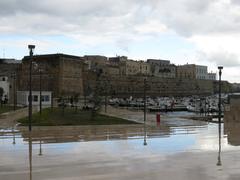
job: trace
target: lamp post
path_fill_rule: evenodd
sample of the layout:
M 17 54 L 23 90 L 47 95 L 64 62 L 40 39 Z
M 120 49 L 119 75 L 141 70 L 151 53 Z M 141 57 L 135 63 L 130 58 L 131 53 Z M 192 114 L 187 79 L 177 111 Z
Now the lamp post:
M 146 121 L 146 86 L 147 86 L 146 82 L 146 78 L 144 78 L 144 124 Z
M 15 112 L 16 108 L 16 72 L 14 72 L 14 74 L 13 72 L 11 76 L 13 80 L 13 108 Z
M 42 70 L 40 66 L 39 68 L 39 77 L 40 75 L 39 79 L 40 77 L 39 81 L 40 79 L 39 84 L 40 95 L 39 104 L 39 109 L 40 107 L 39 112 L 41 117 L 42 111 Z
M 218 67 L 219 71 L 219 101 L 218 105 L 219 111 L 218 118 L 220 124 L 221 121 L 221 79 L 222 71 L 223 67 L 221 66 Z
M 31 126 L 32 118 L 32 68 L 33 52 L 34 48 L 35 50 L 35 45 L 28 45 L 28 48 L 30 52 L 29 53 L 30 57 L 29 64 L 29 99 L 28 97 L 29 103 L 29 113 L 28 111 L 29 115 L 28 119 L 29 121 L 29 131 L 33 130 L 32 129 L 32 124 Z
M 104 83 L 105 89 L 104 87 L 105 91 L 105 101 L 104 99 L 105 103 L 104 102 L 105 105 L 105 113 L 107 113 L 107 99 L 108 91 L 107 78 L 105 78 Z M 109 82 L 109 81 L 108 80 L 108 82 Z
M 221 66 L 218 67 L 219 71 L 219 101 L 218 106 L 219 110 L 218 115 L 218 124 L 219 122 L 218 126 L 219 146 L 218 159 L 217 166 L 221 166 L 222 165 L 221 162 L 221 113 L 222 115 L 221 110 L 221 79 L 222 71 L 223 67 Z
M 146 146 L 147 144 L 147 140 L 146 139 L 147 135 L 146 128 L 146 108 L 147 104 L 146 100 L 147 102 L 146 96 L 147 84 L 147 80 L 148 79 L 144 78 L 144 141 L 143 145 Z

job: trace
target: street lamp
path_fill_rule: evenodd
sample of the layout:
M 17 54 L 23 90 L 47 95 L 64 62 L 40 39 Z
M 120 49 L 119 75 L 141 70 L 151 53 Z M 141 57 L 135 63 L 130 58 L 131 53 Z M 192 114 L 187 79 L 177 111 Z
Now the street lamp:
M 221 110 L 221 79 L 222 71 L 223 67 L 221 66 L 218 67 L 219 71 L 219 101 L 218 105 L 219 109 L 218 116 L 218 124 L 219 122 L 218 128 L 219 144 L 218 159 L 217 166 L 221 166 L 222 165 L 221 160 L 221 113 L 222 115 Z
M 218 67 L 219 71 L 219 104 L 218 102 L 219 112 L 218 116 L 219 120 L 219 124 L 221 121 L 221 79 L 222 71 L 223 67 L 221 66 Z
M 147 135 L 146 128 L 146 111 L 147 107 L 146 109 L 147 104 L 146 100 L 147 101 L 146 95 L 147 85 L 147 79 L 145 76 L 144 81 L 144 141 L 143 145 L 146 146 L 147 144 L 147 140 L 146 139 Z
M 41 117 L 42 111 L 42 70 L 40 66 L 39 68 L 39 77 L 40 75 L 39 79 L 40 77 L 39 81 L 40 79 L 39 85 L 40 93 L 40 97 L 39 106 L 40 110 L 39 111 Z
M 144 77 L 144 123 L 146 123 L 146 107 L 147 105 L 146 100 L 147 100 L 146 97 L 147 81 L 146 77 L 145 79 Z
M 11 76 L 11 77 L 13 80 L 13 108 L 15 112 L 16 109 L 16 72 L 13 72 Z
M 31 125 L 32 119 L 32 68 L 33 52 L 34 48 L 35 50 L 35 45 L 28 45 L 28 48 L 30 52 L 29 53 L 30 57 L 29 64 L 29 118 L 28 116 L 29 122 L 29 131 L 33 130 L 32 129 Z

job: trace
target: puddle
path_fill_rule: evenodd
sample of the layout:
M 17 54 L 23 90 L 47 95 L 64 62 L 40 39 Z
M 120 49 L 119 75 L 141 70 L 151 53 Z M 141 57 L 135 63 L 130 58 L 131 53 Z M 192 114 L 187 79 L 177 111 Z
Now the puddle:
M 177 120 L 173 113 L 170 118 L 164 120 L 164 123 L 159 126 L 129 125 L 99 126 L 55 127 L 34 127 L 32 133 L 28 132 L 27 128 L 20 127 L 16 129 L 0 129 L 0 179 L 8 180 L 13 179 L 25 180 L 56 179 L 60 180 L 95 179 L 173 179 L 199 179 L 227 179 L 233 175 L 235 177 L 240 166 L 239 162 L 236 160 L 240 158 L 239 150 L 240 140 L 240 134 L 237 127 L 240 127 L 240 125 L 230 124 L 221 127 L 221 134 L 219 137 L 218 124 L 206 123 L 200 123 L 195 121 Z M 217 165 L 220 157 L 221 167 Z

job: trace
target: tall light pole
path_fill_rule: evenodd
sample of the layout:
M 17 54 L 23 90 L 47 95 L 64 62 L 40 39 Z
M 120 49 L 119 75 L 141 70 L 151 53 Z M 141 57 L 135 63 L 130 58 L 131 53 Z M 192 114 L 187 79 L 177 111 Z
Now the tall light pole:
M 222 71 L 223 67 L 221 66 L 218 67 L 219 71 L 219 101 L 218 105 L 219 111 L 218 118 L 220 124 L 221 122 L 221 79 Z
M 146 136 L 147 138 L 146 125 L 146 111 L 147 101 L 146 103 L 147 99 L 146 96 L 147 84 L 147 80 L 148 79 L 144 78 L 144 141 L 143 145 L 146 146 L 147 145 Z
M 13 80 L 13 108 L 15 112 L 16 109 L 16 72 L 13 72 L 11 76 Z
M 40 66 L 39 68 L 39 74 L 40 78 L 39 81 L 40 79 L 39 84 L 40 95 L 39 106 L 40 110 L 39 111 L 41 117 L 42 111 L 42 70 Z
M 146 82 L 146 78 L 144 78 L 144 124 L 146 121 L 146 89 L 147 83 Z
M 29 117 L 28 115 L 29 123 L 29 131 L 33 130 L 32 129 L 32 123 L 31 125 L 32 121 L 32 69 L 33 53 L 34 48 L 35 50 L 35 45 L 28 45 L 28 48 L 30 52 L 29 53 L 30 57 L 29 64 L 29 99 L 28 97 L 29 103 Z
M 219 110 L 218 115 L 218 119 L 219 127 L 218 125 L 219 140 L 219 146 L 218 159 L 217 166 L 221 166 L 221 114 L 222 116 L 221 109 L 221 79 L 222 71 L 223 67 L 221 66 L 218 67 L 219 71 L 219 101 L 218 106 Z

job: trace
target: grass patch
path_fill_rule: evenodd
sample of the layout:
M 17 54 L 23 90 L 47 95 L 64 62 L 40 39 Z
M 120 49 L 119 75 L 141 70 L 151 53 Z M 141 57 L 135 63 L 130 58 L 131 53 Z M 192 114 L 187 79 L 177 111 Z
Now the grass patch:
M 41 117 L 39 113 L 37 113 L 33 114 L 32 121 L 32 125 L 35 126 L 50 126 L 71 125 L 104 125 L 125 124 L 137 124 L 137 123 L 123 119 L 99 114 L 97 113 L 92 120 L 91 115 L 91 111 L 86 111 L 78 110 L 76 111 L 72 108 L 66 108 L 64 114 L 62 112 L 61 108 L 53 108 L 53 110 L 50 109 L 52 108 L 47 108 L 42 111 Z M 27 126 L 28 124 L 28 117 L 21 119 L 17 121 L 22 125 Z

